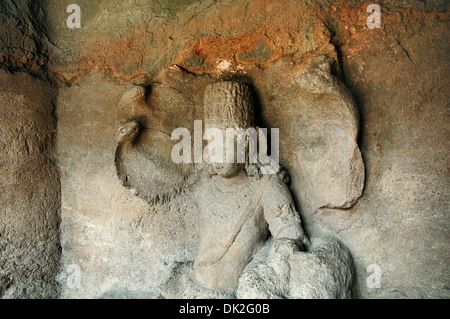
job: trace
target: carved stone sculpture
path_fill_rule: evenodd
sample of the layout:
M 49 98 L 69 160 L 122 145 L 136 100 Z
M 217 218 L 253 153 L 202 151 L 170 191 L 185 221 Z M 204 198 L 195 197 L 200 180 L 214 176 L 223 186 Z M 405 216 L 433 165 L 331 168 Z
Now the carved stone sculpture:
M 318 62 L 318 66 L 309 69 L 297 79 L 298 86 L 314 99 L 310 107 L 301 117 L 297 125 L 302 128 L 300 146 L 294 157 L 297 157 L 296 171 L 301 177 L 305 184 L 311 185 L 304 197 L 308 197 L 308 201 L 313 209 L 324 208 L 347 208 L 352 206 L 362 193 L 364 182 L 364 166 L 357 142 L 359 130 L 359 114 L 352 96 L 341 82 L 331 74 L 330 62 Z
M 171 273 L 161 287 L 161 298 L 348 298 L 352 296 L 353 270 L 350 254 L 337 240 L 328 238 L 313 238 L 312 245 L 306 235 L 289 189 L 286 184 L 287 174 L 282 168 L 274 175 L 262 175 L 260 163 L 212 163 L 197 170 L 196 179 L 190 183 L 190 191 L 195 200 L 199 217 L 200 242 L 198 252 L 193 261 L 175 263 Z M 204 97 L 205 128 L 217 128 L 225 133 L 226 128 L 245 128 L 254 127 L 254 103 L 250 88 L 246 85 L 232 81 L 221 81 L 207 86 Z M 134 149 L 139 133 L 139 125 L 136 120 L 120 125 L 116 162 L 118 173 L 125 185 L 133 186 L 123 162 L 127 149 Z

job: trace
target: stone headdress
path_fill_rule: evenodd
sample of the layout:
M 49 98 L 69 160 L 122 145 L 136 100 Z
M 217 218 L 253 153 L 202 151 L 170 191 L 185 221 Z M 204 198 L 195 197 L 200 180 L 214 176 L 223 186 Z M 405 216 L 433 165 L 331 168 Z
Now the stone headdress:
M 252 96 L 250 87 L 248 85 L 232 81 L 224 81 L 211 84 L 206 88 L 204 96 L 204 111 L 205 127 L 210 128 L 214 127 L 219 129 L 234 128 L 241 128 L 246 129 L 250 127 L 254 127 L 254 102 Z

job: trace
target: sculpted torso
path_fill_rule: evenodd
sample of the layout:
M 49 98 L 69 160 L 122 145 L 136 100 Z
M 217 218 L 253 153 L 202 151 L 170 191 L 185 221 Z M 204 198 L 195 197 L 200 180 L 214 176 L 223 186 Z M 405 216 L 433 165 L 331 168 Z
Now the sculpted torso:
M 256 251 L 263 246 L 270 232 L 276 238 L 287 238 L 300 243 L 306 239 L 302 230 L 299 216 L 293 208 L 292 200 L 286 186 L 276 176 L 259 179 L 249 178 L 244 171 L 237 176 L 233 178 L 225 178 L 215 175 L 206 182 L 199 185 L 197 195 L 200 217 L 200 248 L 194 263 L 194 278 L 209 288 L 231 293 L 236 289 L 240 275 Z

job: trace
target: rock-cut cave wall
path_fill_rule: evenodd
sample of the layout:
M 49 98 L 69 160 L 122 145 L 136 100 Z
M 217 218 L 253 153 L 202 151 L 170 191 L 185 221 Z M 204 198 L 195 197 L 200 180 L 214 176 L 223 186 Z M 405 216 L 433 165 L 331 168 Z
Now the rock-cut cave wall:
M 447 1 L 381 1 L 381 28 L 370 29 L 366 26 L 368 1 L 229 0 L 225 1 L 115 1 L 88 0 L 28 1 L 3 0 L 0 9 L 0 138 L 3 154 L 0 158 L 0 296 L 6 298 L 157 297 L 158 288 L 175 262 L 191 261 L 198 247 L 197 215 L 188 213 L 193 206 L 188 197 L 179 197 L 164 205 L 150 205 L 122 186 L 115 168 L 116 129 L 120 116 L 120 98 L 134 86 L 151 87 L 149 118 L 159 118 L 162 131 L 182 121 L 192 109 L 179 92 L 190 92 L 193 106 L 200 100 L 208 78 L 220 78 L 230 64 L 240 67 L 241 78 L 256 87 L 260 98 L 258 123 L 283 128 L 292 127 L 300 108 L 293 105 L 283 108 L 291 93 L 283 88 L 292 73 L 285 61 L 306 65 L 314 57 L 323 55 L 333 60 L 332 72 L 344 83 L 356 102 L 360 119 L 358 142 L 365 168 L 362 196 L 350 207 L 313 209 L 296 178 L 296 168 L 287 155 L 297 142 L 288 129 L 281 130 L 280 141 L 287 141 L 281 150 L 281 163 L 293 177 L 290 188 L 308 234 L 312 236 L 329 235 L 336 237 L 349 249 L 356 267 L 358 297 L 366 298 L 448 298 L 449 274 L 449 89 L 449 18 Z M 81 10 L 81 28 L 68 28 L 66 6 L 77 3 Z M 381 269 L 380 286 L 370 288 L 366 283 L 373 270 L 371 264 Z M 75 270 L 80 271 L 78 284 L 69 284 Z M 184 76 L 174 75 L 174 65 L 183 70 Z
M 41 27 L 42 12 L 34 1 L 2 1 L 0 11 L 0 61 L 2 67 L 0 71 L 0 144 L 3 151 L 0 160 L 0 193 L 0 295 L 5 298 L 54 298 L 60 295 L 60 287 L 56 280 L 60 267 L 61 252 L 59 231 L 61 202 L 59 172 L 55 159 L 56 120 L 54 112 L 58 90 L 47 78 L 45 70 L 46 56 Z

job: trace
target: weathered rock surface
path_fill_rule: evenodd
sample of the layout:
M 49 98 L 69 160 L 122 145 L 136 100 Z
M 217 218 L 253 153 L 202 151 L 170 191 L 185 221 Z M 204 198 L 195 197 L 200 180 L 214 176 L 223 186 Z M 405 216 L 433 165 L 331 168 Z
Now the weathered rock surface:
M 299 2 L 276 5 L 267 1 L 257 5 L 244 5 L 238 1 L 215 4 L 206 2 L 189 4 L 181 11 L 171 9 L 160 15 L 153 11 L 111 4 L 108 13 L 99 9 L 95 19 L 88 20 L 81 34 L 66 30 L 65 41 L 80 43 L 79 61 L 76 53 L 66 67 L 55 65 L 68 80 L 75 82 L 87 73 L 91 74 L 79 82 L 79 86 L 66 89 L 76 99 L 76 90 L 84 88 L 85 95 L 89 95 L 90 76 L 100 71 L 106 78 L 94 77 L 97 87 L 115 87 L 115 95 L 109 95 L 108 102 L 85 102 L 105 116 L 112 113 L 125 89 L 111 82 L 145 84 L 164 66 L 173 62 L 195 74 L 205 74 L 213 79 L 225 76 L 242 64 L 249 76 L 241 78 L 255 86 L 260 94 L 261 109 L 257 119 L 260 126 L 285 128 L 297 116 L 289 114 L 296 108 L 286 108 L 279 100 L 290 93 L 271 86 L 295 79 L 288 79 L 279 58 L 283 53 L 300 56 L 306 52 L 319 52 L 338 60 L 333 73 L 342 78 L 356 101 L 361 117 L 359 144 L 365 165 L 365 183 L 363 195 L 350 209 L 340 210 L 325 207 L 315 213 L 313 205 L 301 205 L 302 186 L 295 183 L 295 168 L 286 160 L 293 145 L 281 146 L 281 160 L 292 176 L 291 188 L 309 234 L 314 236 L 335 235 L 350 249 L 357 271 L 357 284 L 361 297 L 374 297 L 384 293 L 392 297 L 443 297 L 449 295 L 445 288 L 449 281 L 447 251 L 448 233 L 447 200 L 448 188 L 445 181 L 448 153 L 448 117 L 446 109 L 448 102 L 446 73 L 448 56 L 444 34 L 448 34 L 445 6 L 417 3 L 403 8 L 392 2 L 383 6 L 382 29 L 369 30 L 365 25 L 365 5 L 340 2 L 303 5 Z M 180 72 L 174 69 L 156 74 L 156 83 L 165 83 L 187 93 L 194 105 L 201 105 L 201 94 L 208 83 L 195 82 L 195 76 L 173 75 Z M 163 208 L 155 215 L 142 217 L 155 222 L 140 225 L 142 233 L 153 243 L 167 242 L 159 218 L 163 215 L 170 219 L 177 214 L 190 218 L 190 213 Z M 377 264 L 383 270 L 380 289 L 369 289 L 365 281 L 370 274 L 365 269 L 371 264 Z M 182 236 L 170 237 L 171 256 L 178 260 L 192 259 L 196 249 L 187 255 L 176 247 L 184 247 Z M 118 215 L 126 216 L 136 211 L 137 201 L 127 196 L 129 203 L 109 208 Z M 112 144 L 115 128 L 111 122 L 109 142 L 101 144 L 93 134 L 92 145 L 109 145 L 104 154 L 114 154 Z M 188 234 L 195 231 L 195 225 L 172 225 L 171 229 Z M 153 91 L 159 102 L 147 105 L 163 105 L 167 92 L 159 94 L 157 85 Z M 125 28 L 125 14 L 112 18 L 114 10 L 127 12 L 132 25 Z M 60 108 L 61 125 L 71 126 L 70 117 Z M 165 258 L 149 248 L 141 258 Z M 136 12 L 144 12 L 155 16 L 146 25 Z M 86 208 L 86 212 L 101 219 L 101 209 Z M 59 150 L 77 149 L 62 139 Z M 100 241 L 102 229 L 114 232 L 103 223 L 98 232 Z M 164 270 L 155 262 L 154 273 L 160 273 Z M 112 27 L 125 30 L 119 38 Z M 87 273 L 98 274 L 98 268 L 89 267 Z M 172 118 L 180 124 L 179 117 L 188 113 L 182 112 Z M 87 113 L 84 121 L 94 124 Z M 95 296 L 95 291 L 87 289 L 85 293 Z M 201 113 L 194 113 L 194 118 L 201 118 Z M 279 135 L 286 140 L 286 130 Z M 327 29 L 333 30 L 334 37 L 327 33 Z M 117 268 L 108 275 L 114 278 Z M 338 57 L 331 42 L 338 48 Z
M 115 174 L 115 139 L 118 121 L 129 116 L 129 109 L 116 109 L 121 97 L 135 85 L 153 88 L 146 93 L 145 109 L 137 107 L 130 112 L 148 128 L 169 131 L 203 115 L 195 112 L 207 84 L 219 77 L 230 78 L 237 72 L 241 81 L 251 84 L 259 94 L 258 125 L 265 127 L 280 127 L 280 139 L 292 141 L 281 147 L 281 161 L 292 177 L 290 188 L 309 234 L 313 236 L 335 235 L 349 250 L 356 266 L 357 288 L 360 297 L 448 298 L 449 272 L 448 163 L 449 153 L 448 104 L 449 98 L 448 1 L 381 1 L 382 25 L 381 29 L 368 29 L 366 23 L 368 2 L 362 1 L 157 1 L 76 1 L 82 9 L 82 29 L 67 29 L 65 1 L 4 1 L 0 9 L 0 64 L 2 69 L 25 72 L 41 79 L 48 78 L 60 87 L 56 107 L 58 122 L 57 147 L 62 196 L 60 200 L 57 171 L 45 158 L 51 158 L 52 138 L 41 140 L 43 136 L 55 136 L 52 99 L 57 95 L 45 83 L 19 73 L 2 75 L 2 144 L 7 153 L 2 159 L 2 220 L 0 224 L 0 291 L 6 296 L 37 297 L 58 295 L 58 290 L 53 281 L 59 261 L 57 247 L 58 205 L 62 205 L 61 243 L 63 247 L 63 269 L 72 264 L 81 266 L 81 288 L 73 290 L 63 283 L 62 297 L 157 297 L 159 286 L 171 271 L 173 263 L 193 260 L 198 246 L 197 221 L 188 193 L 163 206 L 150 206 L 122 187 Z M 361 121 L 357 140 L 365 168 L 365 184 L 345 192 L 349 199 L 338 203 L 310 197 L 296 175 L 299 141 L 294 141 L 291 130 L 301 108 L 322 103 L 320 91 L 330 87 L 318 85 L 309 88 L 309 103 L 285 105 L 293 93 L 283 88 L 285 83 L 295 83 L 296 88 L 311 84 L 311 73 L 306 82 L 292 72 L 292 61 L 299 71 L 310 68 L 314 57 L 321 55 L 336 61 L 330 72 L 343 82 L 356 102 Z M 382 268 L 381 289 L 366 286 L 367 266 L 375 264 Z M 348 148 L 348 160 L 360 156 Z M 350 169 L 361 171 L 357 165 Z
M 37 80 L 26 74 L 11 74 L 0 70 L 0 146 L 3 153 L 0 159 L 0 270 L 0 296 L 7 298 L 57 298 L 61 290 L 55 279 L 60 267 L 60 239 L 59 232 L 60 210 L 60 193 L 59 174 L 54 158 L 54 140 L 56 136 L 56 120 L 52 112 L 57 91 L 47 83 Z
M 355 275 L 353 271 L 353 263 L 350 253 L 338 240 L 331 238 L 312 238 L 310 247 L 307 252 L 298 250 L 298 247 L 289 242 L 281 240 L 275 240 L 267 242 L 266 246 L 256 255 L 254 259 L 245 269 L 240 279 L 237 297 L 244 299 L 278 299 L 282 298 L 297 299 L 345 299 L 355 297 Z

